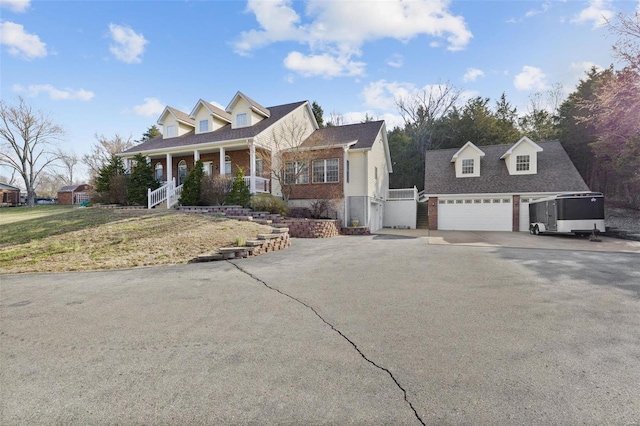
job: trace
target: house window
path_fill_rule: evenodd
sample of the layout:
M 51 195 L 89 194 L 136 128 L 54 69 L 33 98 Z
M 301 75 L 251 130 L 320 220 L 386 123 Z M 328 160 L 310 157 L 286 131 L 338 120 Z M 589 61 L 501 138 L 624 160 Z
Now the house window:
M 207 176 L 211 176 L 212 174 L 212 162 L 204 162 L 203 165 L 204 174 Z
M 166 137 L 175 137 L 176 135 L 176 127 L 175 125 L 171 125 L 166 127 Z
M 519 155 L 517 156 L 516 157 L 516 171 L 529 171 L 530 169 L 530 156 L 528 155 Z
M 159 161 L 157 164 L 156 162 L 154 176 L 155 180 L 160 182 L 161 181 L 163 180 L 163 166 Z
M 462 160 L 462 174 L 473 174 L 474 172 L 474 159 L 466 159 Z
M 307 184 L 309 181 L 308 170 L 308 166 L 306 162 L 287 162 L 285 166 L 285 184 Z
M 334 183 L 339 181 L 339 159 L 325 159 L 323 160 L 314 160 L 312 165 L 313 173 L 313 183 Z
M 187 175 L 187 165 L 185 160 L 181 160 L 178 164 L 178 185 L 182 185 Z
M 376 182 L 378 179 L 378 170 L 377 165 L 374 169 L 374 174 Z
M 207 132 L 209 125 L 208 127 L 209 121 L 207 120 L 200 120 L 199 125 L 199 131 L 202 132 Z
M 247 114 L 245 113 L 241 113 L 243 114 L 237 114 L 236 119 L 236 126 L 239 127 L 243 127 L 247 125 Z
M 232 168 L 231 165 L 231 159 L 229 155 L 225 155 L 225 175 L 230 175 L 231 173 Z

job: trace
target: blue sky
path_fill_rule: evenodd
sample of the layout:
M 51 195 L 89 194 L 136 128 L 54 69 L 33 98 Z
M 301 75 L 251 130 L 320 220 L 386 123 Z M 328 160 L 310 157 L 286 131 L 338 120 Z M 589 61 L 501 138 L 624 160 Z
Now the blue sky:
M 46 112 L 67 131 L 60 147 L 81 155 L 88 152 L 95 141 L 93 134 L 132 136 L 136 140 L 155 121 L 166 104 L 189 113 L 200 97 L 225 107 L 238 89 L 265 106 L 315 99 L 323 107 L 326 119 L 331 111 L 342 114 L 347 122 L 359 122 L 365 114 L 387 120 L 389 129 L 401 121 L 393 100 L 438 83 L 448 81 L 469 96 L 483 96 L 495 101 L 503 91 L 520 112 L 526 111 L 530 94 L 548 90 L 553 84 L 561 84 L 568 94 L 591 65 L 605 67 L 614 62 L 610 49 L 613 40 L 603 26 L 603 18 L 640 10 L 639 1 L 327 1 L 54 1 L 0 0 L 0 29 L 1 33 L 0 92 L 3 100 L 11 102 L 20 94 L 35 107 Z

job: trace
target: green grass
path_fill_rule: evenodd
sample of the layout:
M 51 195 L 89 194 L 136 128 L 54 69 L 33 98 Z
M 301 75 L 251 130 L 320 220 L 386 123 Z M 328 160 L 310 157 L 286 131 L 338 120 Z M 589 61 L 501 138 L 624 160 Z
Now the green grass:
M 0 208 L 0 225 L 4 225 L 21 221 L 65 213 L 78 208 L 73 206 L 51 205 L 40 205 L 42 206 L 28 207 L 24 206 L 18 207 L 6 207 Z

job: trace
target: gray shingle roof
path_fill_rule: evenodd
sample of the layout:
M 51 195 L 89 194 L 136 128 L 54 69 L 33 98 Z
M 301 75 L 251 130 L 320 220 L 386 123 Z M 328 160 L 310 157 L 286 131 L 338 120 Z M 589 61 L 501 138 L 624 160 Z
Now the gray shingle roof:
M 269 117 L 271 113 L 269 108 L 267 108 L 258 103 L 254 100 L 243 93 L 242 92 L 238 92 L 238 94 L 245 98 L 246 101 L 249 102 L 250 106 L 258 110 L 267 117 Z
M 356 141 L 358 142 L 350 149 L 366 149 L 372 147 L 385 121 L 373 121 L 371 122 L 347 125 L 327 127 L 317 130 L 313 133 L 303 142 L 301 146 L 308 146 L 310 147 L 317 146 L 338 145 Z
M 452 156 L 457 152 L 459 148 L 427 151 L 425 165 L 425 194 L 461 194 L 484 193 L 520 193 L 586 191 L 588 187 L 582 178 L 559 141 L 549 141 L 536 143 L 544 150 L 537 154 L 537 174 L 525 175 L 509 175 L 505 162 L 499 158 L 509 149 L 509 145 L 478 146 L 486 154 L 480 161 L 480 177 L 455 178 L 455 163 L 451 162 Z
M 142 143 L 123 152 L 126 153 L 133 153 L 165 149 L 177 147 L 194 145 L 255 137 L 267 128 L 306 102 L 306 101 L 270 107 L 271 115 L 253 126 L 232 129 L 230 123 L 215 131 L 198 134 L 192 131 L 182 136 L 165 139 L 161 136 Z
M 13 191 L 20 191 L 20 188 L 4 183 L 0 183 L 0 189 L 3 189 Z

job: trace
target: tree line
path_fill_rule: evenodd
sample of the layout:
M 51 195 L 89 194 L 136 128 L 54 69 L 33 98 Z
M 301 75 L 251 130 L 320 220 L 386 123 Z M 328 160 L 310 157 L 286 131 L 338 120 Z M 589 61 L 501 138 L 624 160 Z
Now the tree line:
M 594 67 L 587 71 L 572 93 L 564 98 L 559 84 L 545 92 L 532 95 L 526 112 L 521 114 L 507 99 L 505 94 L 492 103 L 490 98 L 474 97 L 461 104 L 460 99 L 462 91 L 447 83 L 435 85 L 409 97 L 395 100 L 405 124 L 387 133 L 394 172 L 390 176 L 390 187 L 399 188 L 417 186 L 420 190 L 424 188 L 425 155 L 428 150 L 462 147 L 468 140 L 477 145 L 513 144 L 524 135 L 535 141 L 559 140 L 585 181 L 592 190 L 605 193 L 609 201 L 640 209 L 640 15 L 619 15 L 616 21 L 609 23 L 609 30 L 618 38 L 613 47 L 614 56 L 624 65 L 622 69 L 614 70 L 613 66 L 603 70 Z

